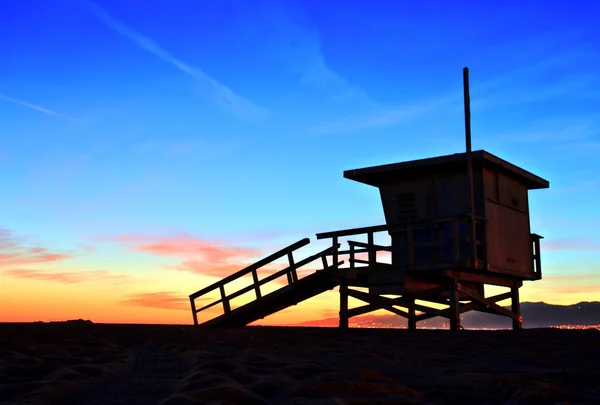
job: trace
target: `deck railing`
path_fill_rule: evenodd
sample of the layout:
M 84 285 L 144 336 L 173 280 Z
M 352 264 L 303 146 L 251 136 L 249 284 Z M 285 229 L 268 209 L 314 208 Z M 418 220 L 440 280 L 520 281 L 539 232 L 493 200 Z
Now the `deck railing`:
M 331 238 L 332 246 L 338 244 L 341 237 L 367 234 L 367 242 L 348 241 L 350 250 L 339 251 L 335 248 L 332 253 L 334 263 L 338 262 L 338 255 L 350 254 L 350 268 L 354 269 L 356 264 L 365 264 L 371 266 L 378 264 L 377 259 L 377 252 L 381 251 L 392 252 L 392 247 L 374 244 L 374 233 L 387 232 L 393 235 L 405 234 L 408 254 L 408 260 L 406 264 L 409 269 L 414 269 L 422 265 L 423 260 L 417 260 L 417 248 L 440 248 L 451 246 L 452 250 L 450 260 L 438 260 L 446 265 L 450 262 L 454 266 L 463 265 L 469 267 L 482 268 L 485 264 L 484 257 L 472 257 L 472 252 L 477 250 L 476 248 L 484 243 L 485 227 L 486 219 L 479 217 L 475 217 L 476 224 L 480 226 L 481 230 L 477 232 L 476 238 L 472 238 L 469 234 L 462 236 L 461 224 L 469 224 L 472 220 L 469 215 L 440 218 L 429 220 L 419 220 L 397 225 L 381 225 L 321 233 L 316 235 L 317 239 L 324 239 Z M 418 241 L 418 232 L 432 227 L 445 225 L 452 225 L 452 235 L 447 239 L 431 241 Z M 357 259 L 354 255 L 367 252 L 368 260 Z M 461 254 L 465 251 L 464 247 L 468 247 L 468 255 Z
M 531 234 L 532 242 L 532 246 L 533 268 L 533 272 L 536 280 L 540 280 L 542 277 L 541 256 L 541 252 L 540 241 L 543 237 L 537 234 L 533 233 Z

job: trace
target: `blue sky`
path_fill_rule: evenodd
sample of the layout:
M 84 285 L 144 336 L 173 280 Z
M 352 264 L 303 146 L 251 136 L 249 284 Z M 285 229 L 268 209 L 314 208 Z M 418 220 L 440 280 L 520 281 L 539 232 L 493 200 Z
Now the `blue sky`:
M 600 114 L 600 7 L 593 2 L 549 3 L 540 1 L 491 3 L 474 1 L 364 2 L 178 0 L 174 2 L 43 0 L 22 0 L 4 4 L 0 19 L 0 168 L 4 178 L 0 196 L 3 227 L 63 249 L 105 235 L 189 233 L 201 238 L 269 248 L 326 230 L 384 223 L 377 189 L 343 179 L 342 170 L 463 151 L 462 67 L 471 68 L 473 149 L 485 149 L 550 181 L 551 189 L 531 192 L 532 230 L 545 236 L 549 249 L 543 260 L 551 274 L 600 274 L 599 190 Z

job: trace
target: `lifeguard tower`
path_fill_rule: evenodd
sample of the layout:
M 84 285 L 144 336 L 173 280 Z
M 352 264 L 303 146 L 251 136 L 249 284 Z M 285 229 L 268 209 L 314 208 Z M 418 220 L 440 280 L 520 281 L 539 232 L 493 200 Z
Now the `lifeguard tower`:
M 530 232 L 528 190 L 549 188 L 549 182 L 485 151 L 471 152 L 468 71 L 465 67 L 464 74 L 466 139 L 467 152 L 458 154 L 345 171 L 343 177 L 379 188 L 386 221 L 384 225 L 316 234 L 317 239 L 331 239 L 331 247 L 297 263 L 292 254 L 310 241 L 304 239 L 190 296 L 194 323 L 198 325 L 198 313 L 221 303 L 224 312 L 201 325 L 228 327 L 243 326 L 316 295 L 339 286 L 340 302 L 340 328 L 347 328 L 351 317 L 382 309 L 387 310 L 408 319 L 408 329 L 416 329 L 417 322 L 439 316 L 449 320 L 451 330 L 461 329 L 460 314 L 473 310 L 512 317 L 514 330 L 522 327 L 518 292 L 523 282 L 541 279 L 540 236 Z M 260 280 L 256 270 L 286 255 L 289 262 L 284 269 Z M 231 294 L 225 294 L 225 285 L 251 273 L 253 283 Z M 287 285 L 267 295 L 262 296 L 261 285 L 287 275 Z M 322 260 L 322 269 L 300 279 L 297 273 L 298 268 L 317 260 Z M 230 308 L 230 300 L 254 290 L 256 299 L 235 309 Z M 220 297 L 202 308 L 196 309 L 195 300 L 216 290 Z M 508 287 L 509 292 L 490 297 L 485 297 L 485 285 Z M 389 234 L 391 245 L 374 244 L 374 234 L 383 232 Z M 366 242 L 348 240 L 348 249 L 340 250 L 341 238 L 366 236 Z M 348 296 L 364 301 L 365 305 L 354 308 L 348 308 Z M 391 253 L 391 263 L 377 260 L 378 251 Z M 448 307 L 440 309 L 416 303 L 417 300 Z M 511 300 L 511 310 L 496 304 L 507 299 Z M 343 258 L 349 259 L 345 267 Z

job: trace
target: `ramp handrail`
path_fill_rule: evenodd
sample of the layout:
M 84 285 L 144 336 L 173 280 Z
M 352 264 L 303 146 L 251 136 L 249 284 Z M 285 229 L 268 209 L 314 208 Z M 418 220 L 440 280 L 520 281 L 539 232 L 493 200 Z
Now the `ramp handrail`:
M 216 288 L 220 285 L 226 284 L 239 278 L 282 257 L 287 254 L 304 246 L 310 243 L 310 238 L 305 238 L 268 256 L 249 266 L 213 284 L 190 295 L 189 298 L 197 298 Z
M 330 247 L 318 253 L 296 263 L 294 261 L 292 252 L 310 243 L 309 239 L 305 238 L 251 265 L 197 292 L 189 296 L 195 326 L 198 325 L 197 313 L 220 303 L 223 303 L 224 313 L 231 312 L 230 301 L 250 291 L 255 290 L 257 299 L 261 299 L 262 295 L 260 290 L 260 286 L 269 282 L 286 274 L 290 285 L 298 281 L 297 269 L 319 258 L 322 258 L 324 267 L 327 268 L 326 254 L 332 251 L 334 247 Z M 289 266 L 258 281 L 257 270 L 262 267 L 288 254 L 289 262 Z M 224 285 L 250 273 L 253 275 L 253 284 L 252 284 L 228 295 L 224 291 Z M 203 295 L 213 291 L 218 288 L 220 291 L 221 298 L 201 308 L 196 309 L 195 300 Z

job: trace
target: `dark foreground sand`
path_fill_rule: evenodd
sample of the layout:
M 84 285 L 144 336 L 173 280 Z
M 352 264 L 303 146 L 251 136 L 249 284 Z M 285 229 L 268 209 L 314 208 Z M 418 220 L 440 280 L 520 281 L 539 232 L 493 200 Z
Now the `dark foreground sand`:
M 334 329 L 253 327 L 239 330 L 210 330 L 184 326 L 113 325 L 70 322 L 43 324 L 0 324 L 0 404 L 57 404 L 74 405 L 97 404 L 200 404 L 209 403 L 266 404 L 600 404 L 600 330 L 588 331 L 544 329 L 518 331 L 459 331 L 355 330 L 344 333 Z

